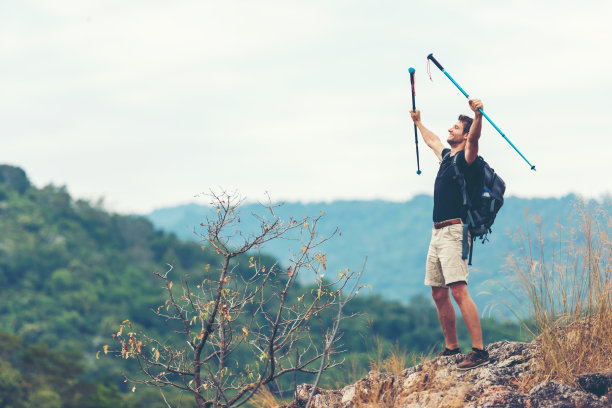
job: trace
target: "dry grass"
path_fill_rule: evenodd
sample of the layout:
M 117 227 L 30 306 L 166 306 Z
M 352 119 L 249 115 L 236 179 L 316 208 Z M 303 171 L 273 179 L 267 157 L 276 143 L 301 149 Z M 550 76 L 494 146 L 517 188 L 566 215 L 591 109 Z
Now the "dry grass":
M 385 354 L 385 349 L 382 338 L 376 337 L 374 340 L 376 344 L 376 359 L 370 359 L 369 366 L 371 371 L 384 373 L 401 374 L 407 367 L 407 361 L 410 363 L 408 367 L 412 367 L 430 360 L 436 356 L 433 352 L 433 349 L 426 353 L 412 353 L 408 354 L 405 349 L 401 347 L 397 344 L 391 348 L 389 352 Z
M 252 408 L 272 408 L 277 407 L 281 404 L 268 388 L 263 385 L 254 396 L 248 401 L 248 405 Z
M 400 348 L 398 344 L 394 346 L 387 357 L 383 359 L 383 347 L 382 342 L 377 338 L 377 360 L 370 360 L 370 370 L 376 372 L 381 372 L 399 374 L 406 368 L 407 355 L 405 349 Z
M 557 379 L 571 385 L 576 385 L 576 377 L 582 374 L 609 370 L 612 365 L 612 245 L 611 239 L 612 217 L 602 208 L 587 207 L 583 202 L 576 205 L 575 215 L 579 220 L 579 228 L 565 228 L 560 222 L 551 242 L 543 237 L 541 219 L 534 219 L 538 231 L 534 236 L 529 229 L 517 233 L 523 245 L 522 254 L 509 257 L 510 264 L 530 305 L 533 328 L 527 328 L 538 341 L 540 357 L 530 376 L 530 385 L 549 379 Z
M 414 366 L 425 363 L 427 361 L 431 360 L 436 357 L 438 356 L 432 352 L 434 351 L 430 351 L 429 353 L 418 353 L 420 354 L 412 353 L 411 356 L 411 366 Z

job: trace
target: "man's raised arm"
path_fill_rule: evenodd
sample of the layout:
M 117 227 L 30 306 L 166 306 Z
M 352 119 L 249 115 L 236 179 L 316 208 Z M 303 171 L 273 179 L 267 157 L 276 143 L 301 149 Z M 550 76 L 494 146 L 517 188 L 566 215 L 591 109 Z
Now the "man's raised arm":
M 441 141 L 439 137 L 425 127 L 422 123 L 420 117 L 420 111 L 418 110 L 415 111 L 411 110 L 410 113 L 413 121 L 418 128 L 426 145 L 430 147 L 433 151 L 440 161 L 442 161 L 442 153 L 444 146 Z
M 470 99 L 469 102 L 470 108 L 474 111 L 475 115 L 474 119 L 470 128 L 466 144 L 465 151 L 465 158 L 468 165 L 474 162 L 474 161 L 478 155 L 479 145 L 479 139 L 481 134 L 482 122 L 482 114 L 479 109 L 483 109 L 483 104 L 481 100 L 477 99 Z

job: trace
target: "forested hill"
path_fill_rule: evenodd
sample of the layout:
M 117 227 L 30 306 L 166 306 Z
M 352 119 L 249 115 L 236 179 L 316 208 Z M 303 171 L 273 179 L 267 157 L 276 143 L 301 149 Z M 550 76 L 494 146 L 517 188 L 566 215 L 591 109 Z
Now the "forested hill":
M 173 336 L 168 321 L 158 319 L 152 310 L 163 304 L 166 296 L 153 271 L 166 270 L 172 263 L 177 283 L 184 274 L 200 278 L 205 270 L 219 269 L 220 262 L 217 254 L 195 242 L 182 241 L 173 234 L 156 230 L 145 217 L 112 214 L 86 201 L 72 199 L 64 187 L 48 186 L 40 188 L 31 185 L 23 169 L 0 164 L 0 322 L 0 406 L 25 407 L 166 407 L 157 390 L 139 389 L 133 394 L 124 382 L 123 372 L 134 373 L 133 361 L 112 358 L 101 353 L 103 345 L 112 343 L 112 336 L 124 320 L 129 319 L 135 330 L 145 329 L 151 335 L 163 338 Z M 426 352 L 439 347 L 442 335 L 431 300 L 417 297 L 404 304 L 370 296 L 363 292 L 345 308 L 347 314 L 365 313 L 343 327 L 347 366 L 341 367 L 331 374 L 335 383 L 353 380 L 348 374 L 349 366 L 355 376 L 367 371 L 370 359 L 377 357 L 376 342 L 388 349 L 394 344 L 400 344 L 405 351 Z M 517 338 L 517 326 L 484 319 L 489 341 Z M 233 271 L 239 273 L 249 265 L 249 254 L 234 260 Z M 173 406 L 190 406 L 185 397 L 169 394 Z M 306 288 L 298 286 L 289 296 L 295 298 Z M 274 264 L 275 259 L 263 255 L 264 264 Z M 461 333 L 462 339 L 467 340 L 467 333 Z
M 141 217 L 111 214 L 84 201 L 72 199 L 63 187 L 47 186 L 40 189 L 31 186 L 24 172 L 16 167 L 0 166 L 0 283 L 1 299 L 0 322 L 3 329 L 20 335 L 26 342 L 41 341 L 64 348 L 82 347 L 84 337 L 113 332 L 117 323 L 129 316 L 135 317 L 144 324 L 152 324 L 149 310 L 153 301 L 157 302 L 161 293 L 159 286 L 151 277 L 151 272 L 173 262 L 177 268 L 189 270 L 202 263 L 214 263 L 215 258 L 195 244 L 185 244 L 172 234 L 156 231 L 148 220 Z
M 433 200 L 431 196 L 419 195 L 407 202 L 369 201 L 337 201 L 326 203 L 285 203 L 276 210 L 283 217 L 326 213 L 321 221 L 321 230 L 330 234 L 337 226 L 341 234 L 327 243 L 325 249 L 330 270 L 338 270 L 347 267 L 359 269 L 367 255 L 367 264 L 364 280 L 373 285 L 373 291 L 388 299 L 406 300 L 416 294 L 427 294 L 428 288 L 423 285 L 425 260 L 431 234 Z M 512 283 L 508 277 L 506 258 L 510 252 L 518 253 L 523 244 L 513 238 L 520 226 L 524 231 L 529 219 L 533 234 L 536 228 L 532 215 L 540 215 L 545 238 L 549 238 L 561 223 L 567 229 L 578 226 L 575 217 L 571 217 L 580 200 L 573 194 L 561 198 L 527 199 L 512 197 L 507 198 L 496 220 L 488 242 L 484 245 L 479 242 L 475 244 L 470 280 L 476 302 L 482 311 L 497 307 L 504 301 L 513 301 Z M 198 239 L 194 232 L 199 232 L 199 224 L 208 214 L 209 209 L 204 206 L 191 204 L 156 210 L 146 216 L 158 227 L 186 239 Z M 284 257 L 293 243 L 279 240 L 264 249 L 277 257 Z M 244 205 L 242 212 L 246 214 L 262 212 L 259 204 Z M 245 230 L 255 227 L 249 223 L 250 217 L 244 217 Z
M 151 308 L 163 302 L 163 291 L 152 275 L 153 271 L 167 268 L 167 263 L 172 263 L 177 271 L 196 273 L 206 264 L 217 265 L 217 257 L 194 243 L 184 243 L 172 234 L 156 231 L 150 222 L 142 217 L 111 214 L 85 201 L 72 199 L 65 188 L 52 186 L 40 188 L 31 185 L 24 170 L 3 164 L 0 168 L 0 307 L 0 406 L 27 407 L 122 407 L 124 398 L 117 393 L 123 385 L 122 371 L 126 371 L 126 365 L 107 357 L 95 360 L 96 352 L 111 341 L 111 335 L 126 318 L 153 331 L 164 331 L 164 322 L 155 318 Z

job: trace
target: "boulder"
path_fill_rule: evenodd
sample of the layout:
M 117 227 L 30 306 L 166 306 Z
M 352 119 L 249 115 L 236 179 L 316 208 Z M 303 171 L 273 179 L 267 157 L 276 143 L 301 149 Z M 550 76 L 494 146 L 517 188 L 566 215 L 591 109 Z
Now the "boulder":
M 522 390 L 523 379 L 537 353 L 537 344 L 505 341 L 500 341 L 487 347 L 491 359 L 488 365 L 467 371 L 460 371 L 455 368 L 462 356 L 438 357 L 407 369 L 399 374 L 371 372 L 364 378 L 340 390 L 331 390 L 316 389 L 311 408 L 346 408 L 369 407 L 401 408 L 408 407 L 467 407 L 474 408 L 497 407 L 610 407 L 606 394 L 610 392 L 612 375 L 594 374 L 580 377 L 579 382 L 583 390 L 553 381 L 546 381 L 529 390 Z M 301 385 L 298 389 L 295 401 L 286 408 L 304 408 L 312 389 L 311 385 Z
M 601 397 L 611 392 L 612 392 L 612 373 L 602 374 L 604 373 L 596 373 L 592 374 L 589 374 L 578 377 L 578 382 L 582 388 L 586 391 Z
M 560 408 L 573 408 L 578 407 L 601 408 L 611 407 L 609 403 L 593 395 L 581 390 L 576 389 L 555 381 L 546 381 L 533 388 L 529 393 L 529 398 L 531 403 L 531 407 L 536 408 L 547 408 L 551 407 Z

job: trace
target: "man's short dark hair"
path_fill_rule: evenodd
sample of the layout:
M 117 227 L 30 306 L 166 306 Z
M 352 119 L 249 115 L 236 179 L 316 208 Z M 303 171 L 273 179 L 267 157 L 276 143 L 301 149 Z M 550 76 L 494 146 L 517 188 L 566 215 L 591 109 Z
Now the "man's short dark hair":
M 464 134 L 468 133 L 472 124 L 473 120 L 471 117 L 464 115 L 459 115 L 458 119 L 463 125 L 463 134 Z

